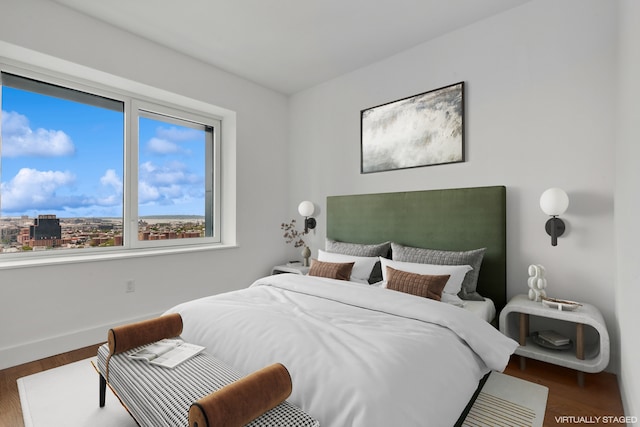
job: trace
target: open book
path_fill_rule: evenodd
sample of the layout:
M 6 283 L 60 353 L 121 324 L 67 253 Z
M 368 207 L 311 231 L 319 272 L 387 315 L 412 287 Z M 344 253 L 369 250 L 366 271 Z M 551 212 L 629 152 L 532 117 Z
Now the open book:
M 179 339 L 163 339 L 127 356 L 133 359 L 140 360 L 144 360 L 150 363 L 168 368 L 172 368 L 187 360 L 203 351 L 205 347 L 187 343 Z

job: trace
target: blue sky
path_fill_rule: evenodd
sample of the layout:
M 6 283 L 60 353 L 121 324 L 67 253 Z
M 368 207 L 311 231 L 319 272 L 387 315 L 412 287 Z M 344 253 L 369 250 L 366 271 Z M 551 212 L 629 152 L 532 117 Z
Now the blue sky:
M 122 113 L 16 89 L 4 86 L 2 90 L 2 137 L 1 216 L 55 214 L 59 217 L 118 217 L 122 216 L 123 147 L 124 126 Z M 144 118 L 140 120 L 139 178 L 139 215 L 204 214 L 204 132 Z

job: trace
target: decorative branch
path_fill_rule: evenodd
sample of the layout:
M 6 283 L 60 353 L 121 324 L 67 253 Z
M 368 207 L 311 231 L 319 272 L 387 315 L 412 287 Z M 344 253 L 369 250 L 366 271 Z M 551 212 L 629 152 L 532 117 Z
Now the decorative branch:
M 306 246 L 305 242 L 302 237 L 308 233 L 308 231 L 298 231 L 296 228 L 296 220 L 292 219 L 290 223 L 281 223 L 281 229 L 285 231 L 283 236 L 287 244 L 292 243 L 296 248 Z

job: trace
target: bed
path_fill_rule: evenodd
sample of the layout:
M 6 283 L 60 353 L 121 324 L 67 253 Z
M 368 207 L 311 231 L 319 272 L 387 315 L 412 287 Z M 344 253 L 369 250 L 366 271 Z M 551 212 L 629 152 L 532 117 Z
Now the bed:
M 327 244 L 324 255 L 376 259 L 388 274 L 398 275 L 380 284 L 373 279 L 378 264 L 372 265 L 368 280 L 339 280 L 330 275 L 312 275 L 280 274 L 259 279 L 245 289 L 198 299 L 173 307 L 167 313 L 180 313 L 185 324 L 181 337 L 186 341 L 205 346 L 209 352 L 242 372 L 249 373 L 273 363 L 284 363 L 291 375 L 293 390 L 288 402 L 301 408 L 326 427 L 355 426 L 451 426 L 460 423 L 482 380 L 492 370 L 502 371 L 517 346 L 516 342 L 502 335 L 487 321 L 506 303 L 505 187 L 482 187 L 478 188 L 328 197 L 327 202 Z M 442 295 L 454 276 L 459 276 L 459 268 L 449 274 L 418 274 L 401 270 L 402 265 L 423 263 L 348 254 L 339 249 L 376 247 L 391 241 L 397 255 L 424 256 L 418 249 L 452 252 L 472 252 L 482 248 L 483 258 L 481 268 L 475 268 L 475 288 L 466 294 L 461 287 L 470 274 L 462 273 L 457 294 L 465 297 L 462 304 L 417 296 L 384 288 L 402 274 L 437 281 Z M 353 276 L 362 276 L 363 260 L 353 261 Z M 328 261 L 315 261 L 324 267 L 347 264 Z M 487 314 L 486 295 L 495 312 Z M 478 315 L 488 318 L 480 322 Z M 439 262 L 442 268 L 451 266 Z

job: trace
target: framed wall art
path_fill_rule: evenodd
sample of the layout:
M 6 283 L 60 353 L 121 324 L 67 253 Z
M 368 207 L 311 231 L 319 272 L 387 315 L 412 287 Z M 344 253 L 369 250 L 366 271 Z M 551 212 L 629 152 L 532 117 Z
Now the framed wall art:
M 460 162 L 464 162 L 464 81 L 455 84 L 416 95 L 367 109 L 361 111 L 361 173 L 368 173 L 435 165 Z

